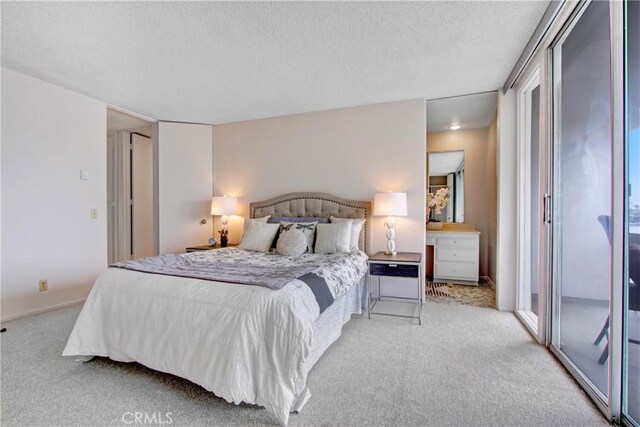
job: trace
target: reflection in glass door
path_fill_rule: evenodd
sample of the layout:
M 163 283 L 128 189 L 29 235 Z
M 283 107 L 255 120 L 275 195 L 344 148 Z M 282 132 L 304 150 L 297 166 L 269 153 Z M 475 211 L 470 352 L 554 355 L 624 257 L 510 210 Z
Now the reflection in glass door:
M 612 180 L 611 95 L 609 2 L 594 1 L 584 5 L 553 47 L 554 140 L 553 207 L 553 312 L 551 348 L 599 404 L 606 407 L 609 387 L 609 306 L 611 279 L 611 250 Z
M 626 127 L 627 189 L 627 267 L 625 309 L 625 329 L 623 351 L 625 355 L 623 369 L 624 384 L 623 399 L 623 414 L 640 425 L 640 1 L 629 1 L 627 5 L 627 35 L 627 66 L 626 75 L 627 111 Z

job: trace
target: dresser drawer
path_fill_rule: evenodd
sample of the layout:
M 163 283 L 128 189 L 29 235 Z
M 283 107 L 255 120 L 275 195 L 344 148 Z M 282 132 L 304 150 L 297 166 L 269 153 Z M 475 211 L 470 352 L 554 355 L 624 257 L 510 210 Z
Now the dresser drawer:
M 409 277 L 413 278 L 417 278 L 419 274 L 419 265 L 397 264 L 385 264 L 371 263 L 369 266 L 369 271 L 371 275 L 384 276 Z
M 440 277 L 473 281 L 477 281 L 478 267 L 475 262 L 459 262 L 437 261 L 435 262 L 434 275 L 436 277 Z
M 474 246 L 471 248 L 463 246 L 438 246 L 436 252 L 436 261 L 456 261 L 473 262 L 475 263 L 478 258 L 478 253 Z
M 445 237 L 439 237 L 437 240 L 437 246 L 468 247 L 475 248 L 478 241 L 477 239 L 469 238 Z

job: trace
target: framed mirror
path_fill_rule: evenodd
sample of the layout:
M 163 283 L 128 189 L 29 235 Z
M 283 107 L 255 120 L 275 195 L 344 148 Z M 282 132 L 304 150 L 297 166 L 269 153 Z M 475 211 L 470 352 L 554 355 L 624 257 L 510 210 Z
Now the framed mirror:
M 428 174 L 427 205 L 429 222 L 446 222 L 465 223 L 465 218 L 464 214 L 465 168 L 464 150 L 435 152 L 428 152 Z

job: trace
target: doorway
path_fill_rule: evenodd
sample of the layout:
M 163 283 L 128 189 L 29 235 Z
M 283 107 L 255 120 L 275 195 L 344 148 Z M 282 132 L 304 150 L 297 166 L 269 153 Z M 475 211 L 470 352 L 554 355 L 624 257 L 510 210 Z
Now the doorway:
M 107 108 L 107 190 L 108 256 L 109 264 L 119 261 L 155 255 L 154 174 L 153 122 L 112 108 Z
M 436 302 L 455 303 L 496 308 L 496 289 L 495 285 L 497 236 L 497 176 L 496 171 L 497 137 L 497 114 L 498 94 L 494 91 L 431 100 L 427 100 L 427 186 L 426 191 L 427 211 L 425 262 L 427 300 Z

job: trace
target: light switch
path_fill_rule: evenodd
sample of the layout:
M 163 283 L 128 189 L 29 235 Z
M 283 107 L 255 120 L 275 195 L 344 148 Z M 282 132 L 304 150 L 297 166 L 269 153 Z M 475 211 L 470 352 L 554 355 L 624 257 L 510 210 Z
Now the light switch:
M 98 213 L 97 209 L 93 208 L 94 209 L 90 209 L 90 215 L 91 219 L 97 219 Z
M 89 180 L 89 170 L 85 169 L 81 169 L 80 179 L 83 180 Z

